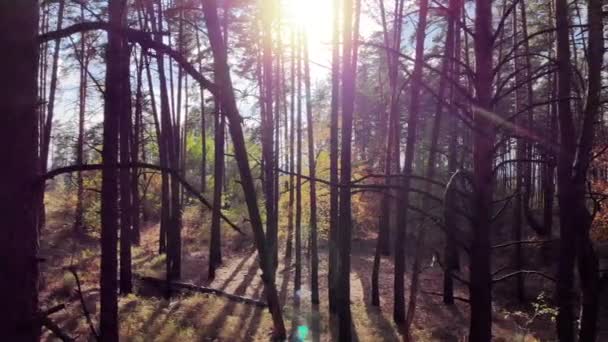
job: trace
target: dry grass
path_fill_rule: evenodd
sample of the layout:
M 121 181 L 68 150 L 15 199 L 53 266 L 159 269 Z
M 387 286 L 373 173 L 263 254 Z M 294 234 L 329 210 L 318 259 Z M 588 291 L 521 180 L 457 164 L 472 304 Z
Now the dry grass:
M 273 329 L 269 313 L 265 310 L 213 295 L 199 294 L 182 294 L 168 300 L 149 295 L 142 284 L 136 284 L 136 294 L 121 297 L 119 305 L 121 341 L 269 341 Z M 63 269 L 70 265 L 75 266 L 81 278 L 85 301 L 95 323 L 99 308 L 99 250 L 96 232 L 74 234 L 71 230 L 69 205 L 61 204 L 59 198 L 48 198 L 48 225 L 43 233 L 41 251 L 49 259 L 42 267 L 41 304 L 43 308 L 66 302 L 68 308 L 51 316 L 57 323 L 79 341 L 90 341 L 90 334 L 76 293 L 74 278 Z M 207 280 L 207 246 L 208 226 L 196 222 L 207 222 L 207 216 L 196 218 L 197 212 L 187 212 L 187 225 L 183 231 L 183 281 L 214 287 L 233 294 L 263 299 L 263 292 L 255 250 L 249 241 L 236 235 L 229 229 L 223 229 L 223 250 L 224 262 L 213 281 Z M 401 337 L 392 321 L 392 261 L 383 259 L 380 280 L 381 308 L 370 307 L 370 279 L 374 241 L 366 239 L 354 241 L 351 280 L 351 307 L 355 336 L 358 341 L 400 341 Z M 276 281 L 284 308 L 284 315 L 287 328 L 292 333 L 313 341 L 330 341 L 332 335 L 327 303 L 327 250 L 321 249 L 320 275 L 321 305 L 315 309 L 309 303 L 308 268 L 304 266 L 300 307 L 294 306 L 292 260 L 285 259 L 282 251 Z M 468 326 L 468 307 L 461 302 L 451 308 L 442 305 L 440 297 L 421 294 L 413 334 L 417 341 L 461 341 Z M 164 256 L 157 254 L 158 225 L 149 225 L 142 231 L 142 245 L 133 248 L 133 273 L 164 278 Z M 497 307 L 493 328 L 497 340 L 533 342 L 537 340 L 532 333 L 525 332 L 509 312 Z M 425 271 L 422 277 L 422 288 L 429 291 L 440 291 L 442 273 L 436 268 Z M 553 330 L 545 324 L 534 326 L 534 331 Z M 44 340 L 53 340 L 51 335 L 45 331 Z M 466 296 L 464 289 L 458 289 L 459 295 Z

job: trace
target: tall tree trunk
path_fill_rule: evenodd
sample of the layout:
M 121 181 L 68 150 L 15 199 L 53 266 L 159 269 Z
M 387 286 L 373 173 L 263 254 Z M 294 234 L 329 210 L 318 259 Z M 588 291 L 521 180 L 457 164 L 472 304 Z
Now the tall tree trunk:
M 338 318 L 339 330 L 338 336 L 341 341 L 350 341 L 352 334 L 351 328 L 352 320 L 350 306 L 350 263 L 352 228 L 351 195 L 350 187 L 352 170 L 351 163 L 351 147 L 353 120 L 355 88 L 356 61 L 353 57 L 357 55 L 355 51 L 358 47 L 358 42 L 353 40 L 353 32 L 358 30 L 353 25 L 353 0 L 344 0 L 343 5 L 343 20 L 342 39 L 343 43 L 342 66 L 342 102 L 342 123 L 339 202 L 338 263 L 337 287 L 339 291 L 336 299 L 336 306 Z M 360 12 L 360 6 L 357 6 L 356 12 Z
M 400 145 L 400 126 L 399 99 L 401 90 L 399 84 L 398 57 L 387 49 L 388 78 L 390 85 L 390 98 L 388 118 L 388 125 L 386 135 L 387 142 L 386 155 L 384 161 L 384 171 L 387 176 L 392 173 L 399 173 Z M 391 208 L 395 206 L 395 202 L 393 199 L 394 191 L 385 194 L 382 199 L 381 206 L 381 215 L 379 225 L 378 245 L 381 250 L 380 255 L 390 256 Z M 404 0 L 395 0 L 395 20 L 392 29 L 393 36 L 392 41 L 389 37 L 389 30 L 384 9 L 384 1 L 380 1 L 384 35 L 384 42 L 387 47 L 396 51 L 400 51 L 401 47 L 401 35 L 403 16 Z M 393 184 L 393 180 L 389 177 L 385 177 L 385 184 L 389 185 Z
M 235 157 L 239 171 L 244 195 L 248 210 L 262 272 L 261 278 L 264 285 L 264 291 L 273 322 L 274 330 L 273 334 L 275 339 L 284 339 L 286 335 L 278 293 L 275 285 L 273 267 L 267 249 L 265 236 L 252 175 L 249 167 L 248 158 L 241 122 L 241 118 L 236 103 L 227 59 L 227 48 L 222 36 L 221 28 L 217 13 L 217 4 L 215 0 L 204 0 L 203 5 L 203 11 L 214 61 L 215 79 L 220 91 L 218 95 L 223 110 L 229 122 L 229 128 L 235 152 Z
M 54 47 L 52 59 L 51 74 L 51 78 L 49 88 L 49 95 L 47 101 L 47 106 L 45 122 L 43 124 L 41 153 L 40 155 L 41 169 L 42 172 L 46 172 L 48 165 L 48 161 L 53 121 L 56 92 L 58 80 L 58 65 L 61 39 L 59 38 L 54 41 Z M 44 193 L 40 193 L 40 200 L 39 209 L 41 210 L 39 224 L 39 230 L 45 225 L 45 216 Z M 57 15 L 57 30 L 61 29 L 63 20 L 65 4 L 65 0 L 60 0 Z
M 330 201 L 329 224 L 329 256 L 328 279 L 328 291 L 330 312 L 336 313 L 336 301 L 338 289 L 337 275 L 338 267 L 338 255 L 339 209 L 338 182 L 338 160 L 339 156 L 338 137 L 339 104 L 340 80 L 339 31 L 339 4 L 340 0 L 333 0 L 332 59 L 331 78 L 332 76 L 331 97 L 330 130 L 330 184 Z
M 157 52 L 156 56 L 159 81 L 160 103 L 160 115 L 158 135 L 160 167 L 169 167 L 168 148 L 168 136 L 171 130 L 169 101 L 165 71 L 164 55 Z M 167 250 L 167 232 L 170 226 L 171 208 L 171 195 L 169 185 L 169 176 L 165 173 L 161 173 L 161 217 L 159 239 L 159 253 L 165 253 Z M 162 31 L 162 18 L 157 19 L 152 1 L 147 4 L 151 25 L 152 31 L 158 32 Z M 162 36 L 158 34 L 154 36 L 155 41 L 162 42 Z M 154 89 L 151 85 L 150 90 Z
M 403 168 L 399 202 L 398 223 L 394 245 L 395 253 L 394 284 L 394 297 L 393 319 L 398 324 L 406 323 L 404 274 L 405 272 L 405 241 L 408 222 L 409 206 L 410 200 L 409 195 L 411 184 L 411 178 L 420 110 L 420 99 L 422 83 L 422 69 L 424 61 L 424 42 L 426 35 L 428 4 L 428 0 L 421 0 L 419 7 L 419 14 L 416 35 L 416 42 L 414 68 L 410 79 L 411 85 L 411 92 L 405 154 L 405 159 Z
M 37 72 L 39 47 L 37 39 L 38 29 L 38 1 L 9 0 L 0 2 L 0 41 L 6 50 L 0 58 L 0 119 L 0 142 L 4 148 L 0 156 L 0 188 L 0 213 L 2 220 L 0 227 L 0 269 L 3 279 L 0 286 L 1 299 L 3 304 L 0 310 L 0 328 L 7 340 L 38 342 L 40 335 L 40 324 L 37 319 L 38 307 L 38 241 L 37 220 L 39 213 L 39 192 L 43 192 L 43 186 L 34 187 L 40 166 L 37 156 L 38 139 L 37 88 Z
M 207 157 L 206 134 L 205 109 L 205 89 L 201 84 L 199 88 L 200 98 L 200 104 L 201 126 L 201 144 L 202 148 L 201 161 L 201 193 L 206 192 L 207 188 Z M 199 72 L 203 73 L 202 56 L 201 57 L 202 52 L 200 42 L 199 32 L 200 31 L 196 30 L 196 42 L 198 57 L 198 66 Z
M 294 227 L 294 216 L 295 184 L 295 178 L 294 174 L 295 170 L 295 161 L 294 157 L 295 149 L 295 82 L 296 58 L 295 31 L 292 30 L 290 43 L 291 49 L 291 61 L 290 84 L 291 89 L 289 127 L 289 149 L 288 153 L 289 157 L 289 171 L 290 171 L 288 188 L 289 192 L 288 207 L 288 222 L 286 248 L 286 260 L 291 261 L 292 244 Z
M 274 0 L 264 0 L 262 6 L 263 69 L 263 104 L 265 108 L 263 112 L 265 116 L 262 129 L 263 135 L 264 183 L 266 214 L 266 233 L 270 255 L 274 269 L 278 264 L 278 233 L 276 217 L 276 211 L 277 203 L 274 196 L 275 192 L 275 171 L 273 129 L 274 125 L 273 104 L 273 72 L 272 29 L 274 6 Z
M 307 36 L 305 34 L 304 43 L 304 63 L 306 103 L 308 152 L 308 156 L 310 195 L 310 217 L 309 221 L 310 237 L 309 245 L 310 249 L 310 274 L 311 302 L 314 304 L 319 304 L 318 271 L 319 260 L 317 242 L 317 208 L 316 199 L 317 195 L 316 190 L 316 167 L 314 141 L 314 124 L 312 110 L 312 106 L 310 72 L 308 44 Z
M 481 0 L 477 0 L 475 10 L 475 39 L 474 43 L 475 57 L 475 81 L 476 103 L 473 113 L 473 121 L 476 128 L 473 132 L 473 203 L 472 237 L 470 261 L 470 328 L 469 341 L 491 341 L 491 284 L 490 261 L 491 254 L 490 241 L 490 234 L 493 185 L 493 155 L 495 135 L 493 124 L 487 114 L 492 111 L 491 105 L 492 99 L 491 91 L 492 87 L 492 53 L 493 49 L 492 28 L 492 14 L 491 3 Z
M 119 129 L 121 116 L 125 114 L 124 78 L 129 76 L 123 74 L 125 70 L 122 64 L 122 57 L 125 47 L 125 41 L 118 32 L 122 29 L 126 15 L 126 0 L 110 0 L 108 10 L 111 29 L 108 33 L 108 46 L 106 52 L 106 92 L 104 110 L 104 123 L 102 161 L 104 167 L 102 171 L 101 216 L 101 260 L 100 283 L 100 336 L 102 341 L 118 341 L 118 334 L 119 326 L 118 322 L 117 283 L 117 252 L 118 220 L 119 216 L 118 207 L 118 172 L 114 165 L 118 163 Z
M 522 211 L 523 207 L 528 205 L 529 196 L 521 193 L 528 193 L 529 189 L 528 166 L 530 164 L 523 161 L 526 157 L 526 151 L 527 145 L 525 141 L 526 137 L 521 135 L 516 137 L 516 157 L 517 162 L 516 166 L 515 196 L 513 214 L 512 237 L 513 241 L 520 241 L 522 236 Z M 512 19 L 513 29 L 513 45 L 515 57 L 513 60 L 513 68 L 517 71 L 521 66 L 521 58 L 517 56 L 520 53 L 517 47 L 520 39 L 519 30 L 517 22 L 517 7 L 514 7 Z M 522 252 L 521 244 L 516 244 L 513 249 L 512 262 L 512 267 L 516 270 L 521 270 L 523 267 Z M 514 277 L 517 300 L 522 303 L 525 299 L 525 291 L 523 274 L 519 274 Z M 514 93 L 515 98 L 514 103 L 514 113 L 519 113 L 522 107 L 522 93 L 521 89 L 517 89 Z M 515 72 L 514 81 L 517 86 L 521 83 L 520 72 Z M 520 118 L 516 118 L 517 125 L 525 127 L 526 122 Z M 527 37 L 524 33 L 521 37 Z M 526 83 L 530 84 L 531 80 Z M 532 104 L 532 102 L 527 103 Z
M 131 245 L 132 241 L 131 226 L 133 213 L 132 202 L 132 178 L 131 169 L 127 168 L 121 168 L 119 172 L 120 182 L 120 279 L 120 294 L 127 294 L 132 292 Z M 120 53 L 120 61 L 121 73 L 120 75 L 121 97 L 123 109 L 121 112 L 119 127 L 120 163 L 130 163 L 130 137 L 132 133 L 130 74 L 130 54 L 126 39 L 123 38 L 123 47 Z
M 89 60 L 86 39 L 86 33 L 81 34 L 80 54 L 79 58 L 81 62 L 80 74 L 79 95 L 78 134 L 76 148 L 76 165 L 82 165 L 84 161 L 84 129 L 86 109 L 87 87 L 88 80 L 87 71 Z M 82 172 L 78 171 L 76 176 L 77 190 L 77 200 L 73 230 L 77 232 L 82 232 L 84 229 L 84 209 L 83 205 L 84 197 L 84 184 Z M 84 21 L 84 6 L 81 5 L 81 20 Z
M 457 205 L 454 196 L 455 192 L 449 192 L 445 194 L 445 220 L 448 231 L 445 238 L 444 257 L 443 290 L 443 302 L 446 304 L 454 304 L 453 281 L 453 271 L 459 268 L 459 255 L 454 236 L 457 230 L 457 222 L 455 213 L 453 209 Z M 459 134 L 457 113 L 459 113 L 459 109 L 454 105 L 455 101 L 455 85 L 450 83 L 449 97 L 450 103 L 448 108 L 450 112 L 447 119 L 448 123 L 448 132 L 449 136 L 447 168 L 449 175 L 454 175 L 458 167 L 458 152 L 457 147 Z M 461 29 L 456 24 L 463 7 L 463 2 L 456 0 L 450 0 L 449 5 L 448 29 L 451 25 L 454 31 L 454 39 L 453 48 L 454 58 L 452 62 L 450 75 L 456 80 L 460 80 L 460 68 L 459 63 L 461 59 Z
M 137 63 L 136 90 L 135 99 L 134 118 L 133 116 L 134 124 L 130 139 L 131 145 L 131 161 L 135 163 L 139 161 L 140 144 L 142 152 L 144 150 L 143 139 L 139 139 L 143 130 L 142 125 L 143 107 L 142 76 L 144 65 L 144 59 L 143 52 L 141 52 L 140 57 Z M 133 167 L 131 177 L 132 205 L 132 225 L 131 238 L 133 244 L 139 245 L 141 239 L 140 232 L 141 218 L 140 220 L 141 204 L 142 203 L 139 192 L 139 170 Z
M 296 162 L 295 207 L 295 267 L 294 290 L 296 297 L 296 303 L 299 303 L 299 292 L 301 287 L 302 265 L 301 261 L 302 251 L 301 235 L 302 207 L 302 122 L 302 43 L 302 32 L 299 30 L 297 41 L 297 52 L 296 56 L 297 66 L 296 76 L 297 80 L 296 103 L 297 103 L 296 120 L 296 150 L 295 154 Z
M 598 259 L 589 234 L 592 222 L 592 217 L 586 206 L 586 196 L 587 176 L 593 153 L 593 144 L 595 133 L 595 126 L 600 114 L 602 82 L 601 74 L 603 64 L 604 52 L 602 1 L 596 0 L 588 0 L 588 6 L 587 11 L 589 27 L 587 56 L 588 72 L 587 100 L 584 112 L 584 118 L 575 167 L 574 184 L 576 188 L 577 204 L 575 213 L 578 217 L 574 220 L 577 237 L 578 268 L 582 294 L 581 313 L 579 337 L 579 341 L 595 341 L 597 334 L 597 324 L 600 296 Z
M 218 104 L 216 98 L 215 137 L 214 168 L 214 183 L 213 208 L 211 226 L 211 234 L 209 247 L 209 266 L 208 279 L 214 279 L 216 267 L 220 265 L 222 261 L 221 248 L 221 227 L 220 216 L 222 205 L 222 194 L 224 170 L 224 155 L 225 123 L 225 118 Z
M 415 252 L 410 287 L 410 292 L 405 329 L 405 338 L 411 341 L 411 326 L 415 317 L 421 272 L 420 267 L 425 246 L 426 231 L 428 228 L 421 224 L 416 233 L 415 244 Z M 436 112 L 431 131 L 430 142 L 430 149 L 426 166 L 425 177 L 430 180 L 435 179 L 437 160 L 439 135 L 442 126 L 443 110 L 443 103 L 438 101 Z M 448 26 L 447 28 L 444 57 L 442 63 L 442 74 L 439 83 L 438 95 L 439 99 L 443 99 L 446 92 L 447 75 L 452 75 L 454 36 L 454 28 L 452 16 L 448 14 Z M 422 200 L 422 211 L 429 212 L 432 208 L 430 198 L 426 195 Z M 431 195 L 433 185 L 429 182 L 425 183 L 425 192 Z M 424 39 L 424 31 L 421 35 L 416 38 Z M 426 5 L 428 8 L 428 3 L 421 3 L 421 6 Z M 420 15 L 424 15 L 421 7 Z M 419 30 L 425 28 L 419 25 Z
M 573 313 L 574 305 L 574 277 L 575 247 L 572 243 L 575 237 L 573 229 L 577 223 L 572 213 L 572 199 L 575 195 L 571 185 L 571 177 L 576 147 L 576 141 L 570 103 L 572 72 L 570 64 L 570 55 L 568 4 L 566 0 L 555 0 L 555 6 L 558 73 L 558 115 L 560 134 L 560 146 L 558 160 L 557 173 L 559 194 L 558 199 L 560 210 L 560 250 L 558 263 L 557 296 L 558 313 L 557 318 L 557 332 L 559 340 L 565 342 L 574 341 L 574 317 Z

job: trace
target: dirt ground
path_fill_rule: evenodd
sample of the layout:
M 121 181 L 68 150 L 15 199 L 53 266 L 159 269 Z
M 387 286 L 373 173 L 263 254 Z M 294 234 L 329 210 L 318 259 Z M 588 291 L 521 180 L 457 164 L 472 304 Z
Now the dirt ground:
M 168 300 L 150 294 L 145 283 L 135 282 L 135 294 L 120 297 L 121 341 L 265 341 L 270 339 L 272 326 L 267 310 L 212 294 L 181 293 Z M 54 321 L 79 341 L 94 340 L 83 310 L 74 277 L 64 269 L 72 265 L 78 272 L 84 302 L 96 327 L 99 308 L 99 250 L 97 238 L 94 234 L 73 233 L 67 224 L 55 224 L 44 232 L 41 242 L 41 253 L 47 260 L 41 269 L 41 307 L 46 308 L 65 302 L 66 309 L 52 315 Z M 186 227 L 183 231 L 183 268 L 181 281 L 206 286 L 237 295 L 264 300 L 257 255 L 251 242 L 246 238 L 233 238 L 223 241 L 223 265 L 219 268 L 213 281 L 207 281 L 207 244 L 199 236 L 207 234 L 198 228 Z M 354 334 L 357 341 L 400 341 L 401 337 L 391 318 L 392 312 L 393 264 L 390 257 L 382 259 L 380 277 L 381 307 L 370 306 L 371 274 L 375 241 L 370 237 L 353 241 L 351 284 L 351 306 Z M 321 304 L 318 308 L 310 305 L 308 262 L 304 264 L 299 308 L 294 305 L 295 294 L 293 290 L 294 256 L 286 257 L 285 250 L 281 251 L 276 283 L 280 293 L 287 328 L 292 334 L 291 340 L 331 341 L 333 336 L 328 312 L 327 275 L 327 247 L 321 242 L 319 271 Z M 442 274 L 439 265 L 426 263 L 421 279 L 421 290 L 413 335 L 417 341 L 465 341 L 468 327 L 468 305 L 462 300 L 451 306 L 444 305 L 437 294 L 441 292 Z M 551 316 L 530 304 L 522 306 L 514 305 L 510 299 L 508 283 L 495 288 L 493 335 L 495 341 L 551 341 L 554 337 Z M 158 225 L 151 224 L 142 231 L 142 244 L 133 249 L 134 274 L 164 278 L 164 256 L 157 254 Z M 467 290 L 460 285 L 455 292 L 458 297 L 467 298 Z M 45 330 L 44 340 L 53 341 L 53 336 Z M 406 295 L 409 283 L 409 277 L 406 281 Z M 307 261 L 306 249 L 302 260 Z M 461 272 L 466 274 L 466 267 Z

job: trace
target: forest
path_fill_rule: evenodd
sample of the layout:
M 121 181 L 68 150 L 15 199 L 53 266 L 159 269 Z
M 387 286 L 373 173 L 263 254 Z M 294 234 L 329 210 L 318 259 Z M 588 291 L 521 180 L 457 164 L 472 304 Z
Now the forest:
M 599 0 L 0 0 L 0 96 L 0 341 L 521 341 L 608 342 L 608 87 L 604 23 L 608 8 Z

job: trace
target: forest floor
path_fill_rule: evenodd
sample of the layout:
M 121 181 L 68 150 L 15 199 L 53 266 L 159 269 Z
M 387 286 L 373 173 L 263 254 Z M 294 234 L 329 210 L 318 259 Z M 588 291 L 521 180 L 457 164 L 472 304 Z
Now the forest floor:
M 270 316 L 266 309 L 211 294 L 179 293 L 169 300 L 150 292 L 147 284 L 135 281 L 135 294 L 121 297 L 119 304 L 121 341 L 268 341 L 273 328 Z M 56 323 L 79 341 L 92 340 L 89 326 L 84 316 L 74 276 L 65 269 L 70 265 L 76 269 L 82 284 L 82 297 L 96 327 L 99 310 L 99 246 L 95 234 L 74 233 L 69 225 L 51 214 L 41 242 L 41 255 L 47 259 L 41 270 L 41 307 L 45 309 L 64 302 L 68 308 L 50 316 Z M 252 243 L 245 237 L 235 237 L 223 242 L 223 265 L 219 268 L 213 281 L 207 281 L 207 263 L 208 245 L 200 240 L 201 229 L 188 226 L 183 229 L 183 264 L 181 281 L 218 289 L 228 293 L 264 301 L 257 256 Z M 371 287 L 370 282 L 375 242 L 372 236 L 353 240 L 351 283 L 351 308 L 356 339 L 360 341 L 401 341 L 400 335 L 392 320 L 393 264 L 391 258 L 383 258 L 380 275 L 381 308 L 370 306 Z M 281 251 L 276 283 L 280 293 L 287 329 L 302 340 L 330 341 L 332 334 L 328 312 L 327 275 L 327 247 L 321 243 L 319 272 L 321 305 L 317 308 L 310 306 L 308 266 L 305 248 L 302 255 L 304 265 L 299 309 L 294 306 L 293 277 L 295 255 L 285 259 L 285 250 Z M 451 306 L 443 305 L 441 297 L 442 274 L 438 265 L 426 266 L 421 277 L 421 290 L 413 335 L 417 341 L 464 341 L 468 327 L 468 305 L 460 301 Z M 554 338 L 550 307 L 537 300 L 536 304 L 515 305 L 505 286 L 496 288 L 494 304 L 493 331 L 495 341 L 548 341 Z M 157 253 L 158 237 L 158 224 L 150 224 L 142 232 L 141 245 L 133 249 L 133 273 L 139 275 L 164 279 L 164 256 Z M 458 286 L 456 296 L 467 297 L 465 289 Z M 50 332 L 45 331 L 44 340 L 54 340 Z M 406 295 L 409 285 L 409 272 L 406 281 Z

